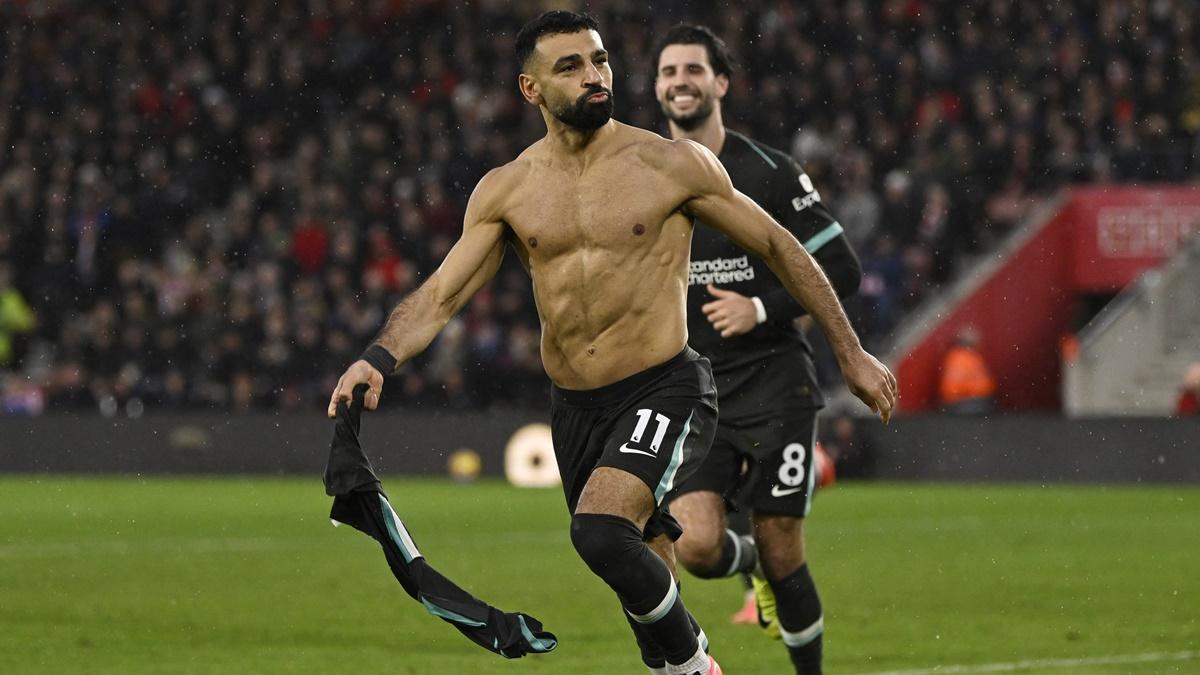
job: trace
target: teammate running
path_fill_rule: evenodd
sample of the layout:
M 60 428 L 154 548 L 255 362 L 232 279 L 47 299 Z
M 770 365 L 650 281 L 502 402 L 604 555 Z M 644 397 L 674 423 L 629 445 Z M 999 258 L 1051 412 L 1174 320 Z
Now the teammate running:
M 677 590 L 670 549 L 680 530 L 664 504 L 665 495 L 691 474 L 708 450 L 715 430 L 716 400 L 709 362 L 687 347 L 686 293 L 692 218 L 703 219 L 764 260 L 827 332 L 849 386 L 886 421 L 894 407 L 896 384 L 892 374 L 862 348 L 822 271 L 795 238 L 732 186 L 718 160 L 700 144 L 671 140 L 612 120 L 612 72 L 594 19 L 573 12 L 551 11 L 528 23 L 517 36 L 516 51 L 522 71 L 517 80 L 523 97 L 541 110 L 548 132 L 513 161 L 486 174 L 469 199 L 462 235 L 427 281 L 393 310 L 375 341 L 341 377 L 330 399 L 330 417 L 358 384 L 367 383 L 366 408 L 377 408 L 384 375 L 426 348 L 437 333 L 498 270 L 506 245 L 513 248 L 531 275 L 542 328 L 541 354 L 552 383 L 552 437 L 571 515 L 570 538 L 583 561 L 615 591 L 643 647 L 654 646 L 664 661 L 648 664 L 654 672 L 673 674 L 721 673 L 701 645 Z
M 721 416 L 713 446 L 700 468 L 678 487 L 669 505 L 685 531 L 675 545 L 679 561 L 697 577 L 716 578 L 752 571 L 760 560 L 762 576 L 754 576 L 760 621 L 773 637 L 782 637 L 797 673 L 820 673 L 822 657 L 822 609 L 805 557 L 804 526 L 815 488 L 814 452 L 817 412 L 823 405 L 808 344 L 793 320 L 806 313 L 765 266 L 721 233 L 700 225 L 693 235 L 688 292 L 689 343 L 710 359 L 720 395 Z M 682 24 L 671 29 L 659 44 L 655 93 L 669 122 L 672 138 L 698 141 L 718 156 L 734 184 L 787 229 L 821 265 L 840 297 L 856 292 L 862 272 L 858 260 L 806 173 L 787 155 L 724 127 L 721 104 L 730 84 L 733 63 L 725 43 L 706 27 Z M 727 529 L 726 503 L 752 509 L 753 540 Z

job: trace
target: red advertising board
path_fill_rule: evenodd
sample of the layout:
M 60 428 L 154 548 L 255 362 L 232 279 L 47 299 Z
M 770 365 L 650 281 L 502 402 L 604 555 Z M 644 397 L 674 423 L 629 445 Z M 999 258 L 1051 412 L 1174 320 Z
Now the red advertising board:
M 980 348 L 998 383 L 997 404 L 1001 410 L 1056 410 L 1059 406 L 1060 379 L 1059 346 L 1071 329 L 1077 300 L 1083 294 L 1116 292 L 1168 259 L 1189 236 L 1200 234 L 1200 186 L 1139 187 L 1119 186 L 1095 186 L 1070 190 L 1057 213 L 1034 225 L 1023 243 L 983 278 L 974 279 L 973 290 L 936 322 L 895 363 L 901 391 L 901 410 L 911 412 L 936 409 L 941 359 L 961 329 L 971 326 L 983 336 Z
M 1134 281 L 1143 272 L 1159 265 L 1176 251 L 1185 239 L 1200 232 L 1200 186 L 1176 186 L 1151 188 L 1118 186 L 1077 188 L 1072 194 L 1073 217 L 1070 224 L 1074 264 L 1072 279 L 1074 289 L 1079 292 L 1114 292 Z

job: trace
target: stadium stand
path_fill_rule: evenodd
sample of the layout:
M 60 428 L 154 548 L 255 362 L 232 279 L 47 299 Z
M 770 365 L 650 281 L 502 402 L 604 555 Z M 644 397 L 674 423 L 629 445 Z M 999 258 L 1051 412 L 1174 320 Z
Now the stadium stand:
M 469 190 L 488 168 L 507 161 L 540 132 L 540 120 L 515 92 L 511 36 L 539 3 L 352 2 L 157 0 L 121 3 L 25 0 L 0 4 L 0 261 L 37 320 L 29 330 L 3 329 L 11 353 L 0 393 L 4 409 L 31 414 L 47 408 L 216 407 L 233 411 L 324 406 L 337 374 L 374 334 L 389 306 L 427 275 L 452 243 Z M 727 118 L 755 137 L 793 151 L 859 247 L 867 277 L 851 312 L 871 346 L 884 343 L 902 316 L 955 274 L 963 259 L 991 248 L 1040 201 L 1068 182 L 1194 181 L 1200 124 L 1200 39 L 1194 3 L 1134 1 L 1097 3 L 994 2 L 853 1 L 842 3 L 745 2 L 690 14 L 678 3 L 610 3 L 598 15 L 615 62 L 617 118 L 649 128 L 661 125 L 652 94 L 651 40 L 682 19 L 718 26 L 745 68 L 735 79 Z M 509 259 L 496 281 L 477 297 L 428 353 L 396 376 L 386 392 L 416 405 L 472 407 L 545 398 L 536 317 L 522 269 Z
M 1072 416 L 1167 415 L 1180 412 L 1183 393 L 1200 385 L 1200 369 L 1192 365 L 1200 351 L 1200 279 L 1200 236 L 1193 239 L 1160 268 L 1143 276 L 1107 305 L 1079 335 L 1077 350 L 1066 363 L 1063 385 L 1064 412 Z M 1186 385 L 1180 389 L 1181 372 Z

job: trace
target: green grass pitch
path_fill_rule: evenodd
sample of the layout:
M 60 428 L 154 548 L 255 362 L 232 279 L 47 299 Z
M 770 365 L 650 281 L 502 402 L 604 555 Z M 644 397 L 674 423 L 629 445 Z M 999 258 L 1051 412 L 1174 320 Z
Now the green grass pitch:
M 0 673 L 645 673 L 613 595 L 573 555 L 560 492 L 519 490 L 491 480 L 463 486 L 439 480 L 384 479 L 390 497 L 427 558 L 447 575 L 490 603 L 538 617 L 561 639 L 557 651 L 509 662 L 479 649 L 407 597 L 393 579 L 376 544 L 355 530 L 331 527 L 320 479 L 208 479 L 0 476 Z M 825 606 L 827 673 L 937 672 L 1198 673 L 1200 663 L 1200 488 L 1101 487 L 892 484 L 840 484 L 819 495 L 809 525 L 809 554 Z M 785 652 L 751 627 L 727 624 L 742 595 L 734 580 L 703 581 L 684 576 L 684 599 L 706 628 L 716 655 L 729 675 L 790 672 Z

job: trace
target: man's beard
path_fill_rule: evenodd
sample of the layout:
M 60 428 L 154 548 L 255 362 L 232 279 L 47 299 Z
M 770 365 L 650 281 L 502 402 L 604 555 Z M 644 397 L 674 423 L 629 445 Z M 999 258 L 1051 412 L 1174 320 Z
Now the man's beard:
M 696 128 L 706 121 L 712 114 L 715 108 L 712 96 L 704 95 L 699 105 L 693 112 L 686 114 L 674 114 L 671 109 L 670 101 L 664 101 L 661 106 L 664 115 L 677 126 L 686 131 L 690 131 Z
M 613 96 L 611 91 L 603 87 L 591 87 L 571 105 L 561 110 L 554 112 L 554 116 L 560 121 L 569 126 L 584 131 L 590 131 L 598 129 L 611 119 L 613 111 Z M 587 101 L 589 97 L 599 93 L 604 93 L 608 95 L 603 102 L 591 103 Z

